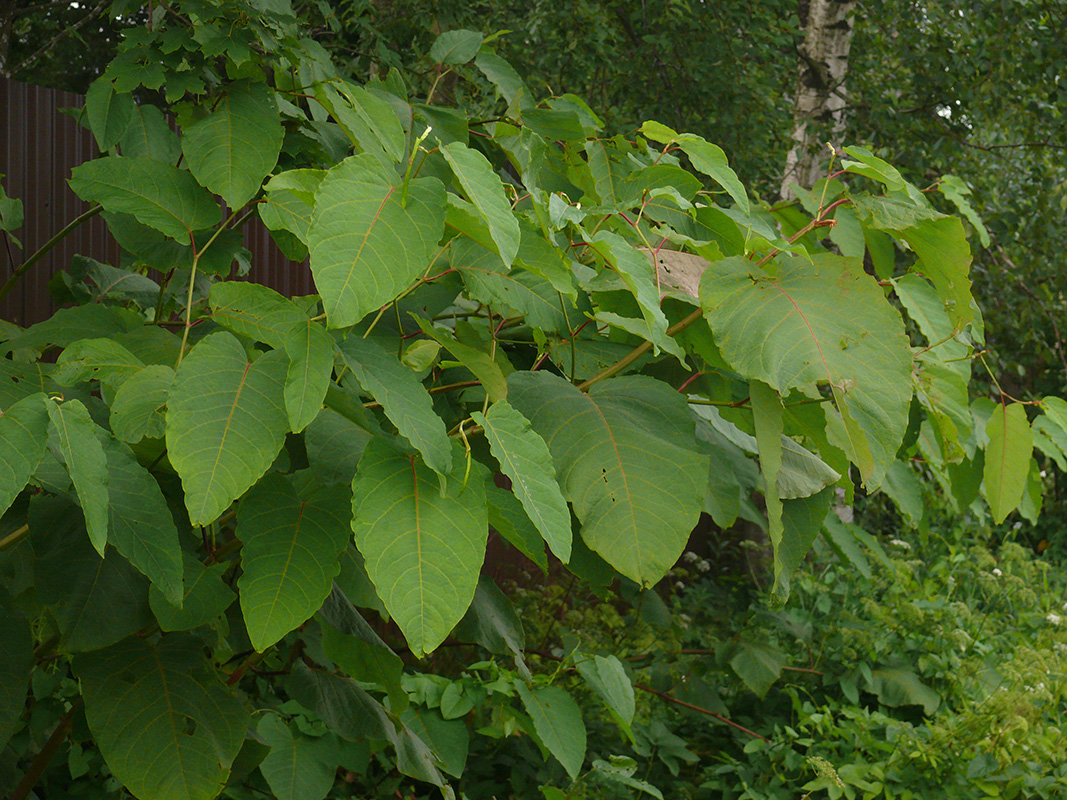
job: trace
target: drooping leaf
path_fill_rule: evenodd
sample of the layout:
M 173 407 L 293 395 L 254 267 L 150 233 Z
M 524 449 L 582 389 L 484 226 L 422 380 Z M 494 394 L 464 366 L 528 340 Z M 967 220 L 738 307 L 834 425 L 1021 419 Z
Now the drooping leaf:
M 108 78 L 100 77 L 91 84 L 86 94 L 85 108 L 90 128 L 100 151 L 106 152 L 120 140 L 130 124 L 135 105 L 132 96 L 128 93 L 117 93 L 114 85 Z
M 786 660 L 783 654 L 776 649 L 754 641 L 742 639 L 737 642 L 736 650 L 729 663 L 731 667 L 742 680 L 746 686 L 760 697 L 764 697 L 780 675 Z
M 314 738 L 293 732 L 280 716 L 274 713 L 267 713 L 262 716 L 256 727 L 257 734 L 270 747 L 270 751 L 259 765 L 260 770 L 277 800 L 323 800 L 333 785 L 337 765 L 331 757 L 336 753 L 327 740 Z
M 220 332 L 206 337 L 195 346 L 178 369 L 169 395 L 166 438 L 170 462 L 181 477 L 191 524 L 205 525 L 213 521 L 266 471 L 282 446 L 288 426 L 283 397 L 287 358 L 279 351 L 266 352 L 251 364 L 244 349 L 232 334 Z
M 62 648 L 68 652 L 82 652 L 109 646 L 151 623 L 152 619 L 147 600 L 148 583 L 142 575 L 113 549 L 108 550 L 104 559 L 95 551 L 86 534 L 84 520 L 79 508 L 67 499 L 59 497 L 40 497 L 31 502 L 29 522 L 36 557 L 34 563 L 35 581 L 41 600 L 49 609 L 62 635 Z
M 334 362 L 334 349 L 333 340 L 322 326 L 306 318 L 297 324 L 285 337 L 284 348 L 289 361 L 284 391 L 284 399 L 289 421 L 289 429 L 295 433 L 300 432 L 315 419 L 322 407 L 329 384 Z
M 1017 507 L 1025 490 L 1033 446 L 1032 434 L 1024 406 L 1018 403 L 1001 403 L 995 409 L 986 426 L 989 443 L 986 449 L 983 479 L 983 490 L 995 523 L 1000 524 L 1013 509 Z
M 365 741 L 369 739 L 385 742 L 395 742 L 397 737 L 396 728 L 383 706 L 351 679 L 309 667 L 298 659 L 286 684 L 289 694 L 302 705 L 316 714 L 329 730 L 350 741 Z
M 36 392 L 4 408 L 0 414 L 0 517 L 4 514 L 25 486 L 36 469 L 48 441 L 49 419 L 45 395 Z
M 540 568 L 547 575 L 548 565 L 544 539 L 527 515 L 519 500 L 512 493 L 490 484 L 487 488 L 487 496 L 489 524 L 507 541 Z
M 57 365 L 52 375 L 53 379 L 61 385 L 70 386 L 93 379 L 99 380 L 112 388 L 117 388 L 128 378 L 142 369 L 145 364 L 112 338 L 89 338 L 76 341 L 66 348 L 57 360 Z
M 175 374 L 171 367 L 163 365 L 149 365 L 127 379 L 117 391 L 111 405 L 110 422 L 113 433 L 118 439 L 130 443 L 135 443 L 146 437 L 159 438 L 165 434 L 165 417 L 163 412 Z
M 109 542 L 158 588 L 170 602 L 180 606 L 183 596 L 183 569 L 177 529 L 163 493 L 150 472 L 141 465 L 127 446 L 98 429 L 98 434 L 106 459 L 108 478 Z
M 509 63 L 494 53 L 486 51 L 480 51 L 475 58 L 475 64 L 488 80 L 494 84 L 501 95 L 509 105 L 514 104 L 521 97 L 531 97 L 530 92 L 521 77 Z
M 401 720 L 406 729 L 422 740 L 439 762 L 441 771 L 458 779 L 463 775 L 467 760 L 470 734 L 465 720 L 445 719 L 438 710 L 411 705 L 402 713 Z
M 25 710 L 27 689 L 34 664 L 33 657 L 34 644 L 29 622 L 12 604 L 4 591 L 0 590 L 0 651 L 4 655 L 0 662 L 0 746 L 5 746 L 16 727 Z
M 545 686 L 531 689 L 524 681 L 518 680 L 515 684 L 522 702 L 533 722 L 535 731 L 548 750 L 563 766 L 572 779 L 576 779 L 584 762 L 587 743 L 586 729 L 578 705 L 566 691 L 556 686 Z
M 263 651 L 311 617 L 323 603 L 340 568 L 338 559 L 348 540 L 350 527 L 348 487 L 342 485 L 320 490 L 308 499 L 301 498 L 288 480 L 276 473 L 261 479 L 239 506 L 237 533 L 242 542 L 242 574 L 238 581 L 242 610 L 251 642 L 257 651 Z
M 452 466 L 451 446 L 443 421 L 433 410 L 432 399 L 413 371 L 373 341 L 350 335 L 340 346 L 345 361 L 362 387 L 380 403 L 387 417 L 421 454 L 427 465 L 442 475 L 448 473 Z
M 873 680 L 868 688 L 877 695 L 880 702 L 890 707 L 898 707 L 906 705 L 921 705 L 926 714 L 934 714 L 941 702 L 941 697 L 936 691 L 922 683 L 912 668 L 906 665 L 890 665 L 880 667 L 871 671 Z
M 493 404 L 485 415 L 475 411 L 471 416 L 485 431 L 493 455 L 500 464 L 501 470 L 511 479 L 513 492 L 522 504 L 527 514 L 557 557 L 565 563 L 570 560 L 571 544 L 570 513 L 556 478 L 556 470 L 549 450 L 543 439 L 531 428 L 528 419 L 502 399 Z
M 550 447 L 564 497 L 570 501 L 581 524 L 585 542 L 619 572 L 647 587 L 655 583 L 671 568 L 682 551 L 702 508 L 707 476 L 707 458 L 699 454 L 695 441 L 695 427 L 684 397 L 665 384 L 646 377 L 629 376 L 601 381 L 584 394 L 565 380 L 544 372 L 515 372 L 509 378 L 509 402 L 530 421 L 533 428 Z
M 97 552 L 103 557 L 108 537 L 108 507 L 109 501 L 107 460 L 96 434 L 98 428 L 91 418 L 85 406 L 78 400 L 71 400 L 64 403 L 48 402 L 47 408 L 51 426 L 49 432 L 49 443 L 54 449 L 55 455 L 66 467 L 76 491 L 85 516 L 89 538 Z
M 444 227 L 445 193 L 443 185 L 435 178 L 418 178 L 411 180 L 405 193 L 371 156 L 365 154 L 348 158 L 330 170 L 316 194 L 315 209 L 308 239 L 311 255 L 311 268 L 325 307 L 329 326 L 333 328 L 352 326 L 368 313 L 391 301 L 428 269 Z
M 413 652 L 419 655 L 435 650 L 463 615 L 472 600 L 485 551 L 487 523 L 483 469 L 475 462 L 468 480 L 464 483 L 462 463 L 448 479 L 443 497 L 437 476 L 413 456 L 400 455 L 378 440 L 372 440 L 364 451 L 353 486 L 353 527 L 356 544 L 366 560 L 367 571 L 388 611 L 403 632 Z
M 644 336 L 657 348 L 684 359 L 684 352 L 679 344 L 666 333 L 668 323 L 660 307 L 660 293 L 653 266 L 648 257 L 632 246 L 618 235 L 604 230 L 591 239 L 590 243 L 617 271 L 638 302 L 647 327 Z
M 330 408 L 325 408 L 305 430 L 304 441 L 310 467 L 328 482 L 338 482 L 351 483 L 364 447 L 371 437 L 370 433 Z
M 73 191 L 84 200 L 98 203 L 108 211 L 130 214 L 142 223 L 161 232 L 182 244 L 189 244 L 192 232 L 210 227 L 219 221 L 220 211 L 208 191 L 199 185 L 191 174 L 175 167 L 145 158 L 128 158 L 109 156 L 87 162 L 73 169 L 69 182 Z
M 525 647 L 525 636 L 521 620 L 507 597 L 489 577 L 482 575 L 479 580 L 472 604 L 454 632 L 457 639 L 478 644 L 490 652 L 521 657 Z
M 172 634 L 155 643 L 132 637 L 107 649 L 78 657 L 74 668 L 81 681 L 88 724 L 110 770 L 135 796 L 163 800 L 212 800 L 221 790 L 243 741 L 250 714 L 242 701 L 222 684 L 212 664 L 204 658 L 199 640 Z
M 861 262 L 835 256 L 817 255 L 810 258 L 779 256 L 777 275 L 771 275 L 742 257 L 729 258 L 710 263 L 701 281 L 701 300 L 721 353 L 740 374 L 766 382 L 784 396 L 797 387 L 813 398 L 821 398 L 818 384 L 828 384 L 842 416 L 849 454 L 865 481 L 876 486 L 895 456 L 907 425 L 911 394 L 910 380 L 912 357 L 899 314 L 889 305 L 877 283 L 863 272 Z M 858 307 L 865 309 L 861 317 L 847 310 Z
M 635 701 L 633 685 L 622 664 L 615 655 L 603 656 L 596 655 L 576 663 L 576 668 L 591 689 L 618 718 L 627 726 L 632 723 L 635 710 Z
M 384 156 L 384 164 L 402 162 L 405 154 L 405 133 L 397 115 L 387 101 L 367 89 L 342 80 L 335 80 L 328 84 L 320 84 L 315 87 L 315 97 L 329 111 L 352 142 L 365 152 L 374 156 L 377 162 Z
M 789 597 L 792 576 L 800 566 L 822 528 L 836 492 L 836 487 L 828 487 L 809 497 L 783 501 L 783 530 L 782 541 L 775 555 L 776 576 L 772 594 L 773 602 L 784 603 Z
M 182 138 L 182 149 L 191 171 L 201 185 L 222 196 L 231 209 L 238 209 L 254 196 L 260 187 L 263 179 L 276 165 L 282 142 L 283 133 L 274 92 L 266 83 L 239 82 L 231 85 L 209 114 L 185 129 Z
M 479 152 L 456 142 L 442 147 L 441 151 L 464 192 L 487 224 L 496 252 L 502 259 L 506 267 L 510 267 L 518 251 L 520 240 L 520 231 L 518 222 L 505 195 L 499 178 L 486 158 Z
M 491 401 L 496 402 L 506 398 L 507 386 L 505 378 L 500 366 L 487 352 L 459 341 L 443 329 L 436 327 L 422 319 L 417 319 L 421 329 L 443 347 L 477 378 Z

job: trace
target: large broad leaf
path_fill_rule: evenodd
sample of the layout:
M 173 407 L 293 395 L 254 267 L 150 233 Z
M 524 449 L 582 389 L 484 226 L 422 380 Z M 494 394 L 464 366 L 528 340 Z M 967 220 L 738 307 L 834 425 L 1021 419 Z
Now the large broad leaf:
M 436 64 L 466 64 L 478 55 L 485 35 L 474 31 L 459 29 L 441 33 L 430 48 L 429 56 Z
M 452 468 L 451 446 L 443 420 L 433 410 L 432 399 L 413 371 L 375 342 L 351 334 L 340 346 L 345 361 L 364 390 L 368 392 L 381 404 L 386 416 L 422 455 L 427 465 L 440 474 L 447 474 Z
M 177 135 L 171 128 L 165 116 L 157 106 L 147 104 L 134 104 L 131 119 L 119 143 L 123 155 L 129 157 L 145 157 L 165 163 L 176 164 L 181 153 L 181 146 Z
M 81 510 L 63 497 L 38 497 L 31 503 L 29 521 L 36 558 L 34 562 L 35 582 L 41 600 L 48 608 L 62 635 L 62 648 L 69 652 L 89 651 L 109 646 L 153 622 L 147 599 L 148 584 L 144 577 L 113 549 L 108 549 L 104 560 L 99 556 L 87 538 Z
M 707 480 L 708 460 L 697 452 L 694 424 L 683 396 L 664 383 L 646 377 L 629 376 L 597 382 L 586 395 L 564 379 L 542 372 L 515 372 L 509 378 L 509 401 L 526 417 L 550 448 L 563 491 L 583 525 L 582 536 L 586 543 L 618 571 L 645 586 L 651 586 L 672 567 L 682 551 L 701 511 Z
M 912 355 L 899 314 L 889 304 L 877 283 L 863 272 L 861 261 L 819 254 L 811 258 L 780 256 L 776 275 L 769 274 L 746 259 L 737 256 L 708 264 L 700 285 L 702 304 L 722 355 L 740 374 L 766 382 L 784 396 L 796 387 L 813 398 L 821 398 L 819 387 L 828 385 L 842 415 L 849 454 L 867 483 L 876 486 L 895 456 L 907 425 L 911 395 Z
M 205 525 L 213 521 L 266 471 L 282 446 L 288 425 L 282 397 L 288 360 L 282 352 L 271 351 L 250 364 L 245 350 L 231 333 L 221 332 L 210 335 L 196 345 L 178 369 L 169 395 L 166 436 L 169 459 L 182 480 L 190 522 L 195 525 Z
M 872 670 L 868 688 L 877 695 L 880 702 L 889 707 L 898 707 L 908 705 L 921 705 L 926 715 L 934 714 L 941 702 L 941 697 L 936 691 L 922 683 L 915 671 L 908 665 L 881 666 Z
M 269 345 L 275 349 L 284 349 L 286 341 L 294 327 L 307 321 L 307 316 L 290 300 L 266 286 L 244 281 L 226 281 L 215 283 L 211 288 L 209 303 L 212 310 L 212 320 L 235 333 Z
M 102 77 L 95 80 L 90 86 L 86 94 L 85 109 L 90 128 L 101 151 L 107 151 L 121 139 L 130 123 L 136 105 L 131 94 L 116 92 L 114 85 L 109 79 Z
M 27 691 L 33 666 L 33 649 L 34 643 L 29 623 L 13 606 L 4 592 L 0 589 L 0 651 L 4 655 L 0 662 L 0 746 L 4 746 L 16 728 L 25 708 Z
M 546 747 L 560 762 L 572 779 L 576 779 L 584 762 L 586 749 L 586 730 L 578 705 L 566 691 L 559 687 L 548 686 L 531 689 L 524 681 L 518 680 L 515 684 L 523 704 L 531 718 L 537 735 Z
M 504 400 L 493 404 L 486 415 L 475 411 L 472 418 L 483 427 L 493 455 L 499 463 L 502 471 L 511 479 L 514 494 L 521 502 L 528 516 L 557 557 L 565 563 L 570 560 L 571 544 L 571 526 L 570 513 L 557 481 L 551 454 L 543 439 L 531 428 L 528 420 Z
M 330 382 L 334 360 L 333 340 L 322 326 L 306 318 L 297 324 L 284 338 L 284 348 L 289 361 L 284 393 L 284 399 L 291 432 L 298 433 L 314 420 L 320 411 Z
M 516 218 L 504 193 L 500 179 L 495 173 L 492 166 L 482 154 L 456 141 L 440 149 L 464 192 L 476 208 L 488 227 L 496 252 L 509 268 L 518 251 L 520 240 L 520 229 Z
M 1006 404 L 1002 403 L 996 407 L 986 426 L 989 443 L 985 452 L 983 488 L 994 521 L 999 524 L 1017 507 L 1025 490 L 1033 444 L 1032 434 L 1024 407 L 1020 403 Z
M 192 173 L 201 184 L 222 197 L 231 209 L 240 208 L 257 193 L 264 177 L 276 166 L 282 142 L 283 132 L 273 89 L 264 83 L 240 83 L 232 85 L 210 113 L 184 130 L 182 140 L 183 151 Z
M 355 146 L 378 159 L 383 155 L 387 162 L 397 163 L 404 159 L 406 140 L 404 130 L 397 115 L 388 101 L 366 89 L 341 80 L 335 80 L 328 84 L 316 84 L 315 97 L 331 114 Z
M 641 132 L 649 138 L 662 144 L 675 143 L 688 155 L 694 167 L 720 184 L 743 211 L 747 214 L 750 209 L 750 204 L 743 185 L 728 164 L 727 157 L 721 148 L 693 134 L 679 134 L 666 126 L 653 121 L 646 121 L 641 128 Z
M 170 634 L 155 644 L 133 637 L 107 649 L 77 658 L 74 668 L 81 682 L 89 727 L 112 774 L 135 796 L 157 800 L 210 800 L 220 792 L 227 779 L 231 765 L 244 740 L 250 714 L 242 702 L 222 684 L 212 664 L 202 655 L 202 643 L 194 638 Z
M 349 158 L 330 170 L 317 192 L 314 215 L 308 236 L 313 274 L 332 328 L 352 326 L 368 313 L 393 300 L 428 269 L 444 227 L 445 189 L 437 178 L 412 179 L 405 192 L 380 166 L 373 156 L 364 154 Z
M 367 571 L 388 611 L 401 628 L 413 652 L 419 656 L 436 648 L 463 616 L 472 599 L 485 553 L 487 518 L 483 470 L 476 462 L 465 484 L 462 465 L 447 479 L 447 489 L 442 496 L 439 478 L 416 457 L 399 454 L 375 439 L 366 446 L 353 487 L 353 527 L 356 544 L 366 560 Z
M 440 711 L 419 706 L 411 706 L 403 712 L 401 719 L 405 732 L 415 736 L 423 742 L 440 765 L 440 769 L 451 776 L 458 778 L 462 777 L 466 763 L 469 747 L 470 733 L 466 721 L 458 719 L 444 719 Z
M 71 400 L 65 403 L 49 402 L 47 407 L 51 425 L 49 441 L 57 458 L 65 465 L 76 490 L 86 520 L 89 537 L 95 549 L 102 557 L 107 543 L 108 525 L 108 477 L 107 460 L 97 436 L 98 427 L 92 420 L 85 406 L 79 400 Z
M 329 739 L 315 738 L 293 732 L 281 717 L 274 713 L 265 713 L 255 728 L 259 738 L 271 748 L 258 767 L 277 800 L 322 800 L 328 793 L 334 782 L 336 767 L 335 748 L 331 746 Z
M 308 499 L 302 499 L 284 476 L 273 474 L 267 476 L 252 489 L 239 507 L 237 534 L 243 543 L 241 560 L 242 574 L 238 582 L 244 618 L 252 645 L 261 652 L 310 618 L 319 608 L 331 590 L 333 579 L 340 571 L 339 558 L 347 544 L 350 528 L 348 486 L 339 486 L 321 490 Z
M 326 173 L 325 170 L 297 169 L 283 172 L 271 178 L 265 186 L 265 197 L 258 207 L 258 212 L 265 225 L 272 230 L 285 230 L 290 232 L 306 245 L 314 207 L 314 197 Z
M 45 396 L 37 392 L 2 410 L 0 414 L 0 517 L 5 513 L 26 485 L 41 459 L 48 439 L 49 419 Z
M 757 642 L 741 639 L 737 644 L 735 651 L 729 662 L 736 674 L 741 678 L 745 685 L 759 696 L 763 697 L 780 675 L 786 659 L 782 653 L 777 650 Z
M 107 211 L 131 214 L 140 222 L 161 232 L 183 244 L 189 244 L 192 232 L 210 227 L 219 221 L 220 211 L 210 194 L 186 171 L 145 158 L 126 158 L 111 156 L 90 161 L 74 168 L 69 181 L 72 190 L 82 199 L 100 204 Z
M 146 365 L 116 341 L 109 338 L 89 338 L 76 341 L 62 351 L 51 378 L 61 385 L 70 386 L 93 379 L 99 380 L 110 388 L 117 388 L 128 378 L 141 370 Z
M 383 706 L 352 680 L 329 672 L 310 668 L 298 659 L 286 683 L 286 689 L 289 695 L 303 706 L 314 712 L 328 729 L 344 739 L 363 742 L 369 739 L 385 742 L 395 742 L 397 737 L 396 728 Z
M 576 668 L 588 685 L 599 697 L 613 714 L 627 727 L 632 722 L 635 711 L 635 699 L 633 685 L 622 664 L 615 655 L 603 656 L 596 655 L 576 663 Z
M 98 435 L 104 450 L 109 478 L 108 486 L 109 542 L 158 588 L 170 602 L 181 606 L 183 595 L 183 567 L 177 529 L 163 493 L 150 472 L 141 465 L 127 446 L 99 430 Z
M 184 595 L 181 605 L 172 604 L 154 585 L 149 591 L 149 605 L 163 631 L 189 630 L 210 623 L 224 613 L 237 597 L 222 575 L 230 568 L 228 562 L 204 566 L 195 555 L 183 551 L 183 571 Z

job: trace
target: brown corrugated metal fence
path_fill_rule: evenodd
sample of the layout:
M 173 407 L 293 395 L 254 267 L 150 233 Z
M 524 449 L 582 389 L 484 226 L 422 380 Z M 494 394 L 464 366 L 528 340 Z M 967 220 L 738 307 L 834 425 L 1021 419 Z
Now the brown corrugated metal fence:
M 61 109 L 79 109 L 84 103 L 83 96 L 0 78 L 0 172 L 7 195 L 22 200 L 25 216 L 23 226 L 14 233 L 23 245 L 21 251 L 11 242 L 0 248 L 0 284 L 7 281 L 15 267 L 90 206 L 75 196 L 66 183 L 72 168 L 98 155 L 92 135 Z M 102 219 L 96 216 L 66 237 L 23 277 L 18 285 L 0 304 L 0 318 L 25 326 L 43 320 L 56 310 L 46 284 L 55 272 L 68 268 L 74 255 L 80 254 L 118 266 L 121 252 Z M 293 263 L 279 251 L 264 226 L 255 217 L 243 228 L 244 244 L 252 254 L 252 267 L 248 279 L 260 282 L 288 296 L 313 293 L 314 289 L 308 265 Z

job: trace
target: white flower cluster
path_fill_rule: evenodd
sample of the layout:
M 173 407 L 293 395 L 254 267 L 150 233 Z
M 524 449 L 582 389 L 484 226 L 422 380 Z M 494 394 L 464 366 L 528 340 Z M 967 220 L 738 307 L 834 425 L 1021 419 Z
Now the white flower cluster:
M 890 539 L 889 544 L 902 549 L 908 550 L 912 549 L 910 543 L 900 539 Z
M 1060 625 L 1062 621 L 1062 617 L 1054 613 L 1049 613 L 1046 617 L 1046 619 L 1050 624 L 1055 625 Z

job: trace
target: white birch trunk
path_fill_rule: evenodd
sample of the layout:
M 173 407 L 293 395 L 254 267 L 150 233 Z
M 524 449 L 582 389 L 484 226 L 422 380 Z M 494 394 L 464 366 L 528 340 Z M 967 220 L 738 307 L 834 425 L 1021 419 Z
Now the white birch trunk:
M 832 140 L 837 147 L 845 125 L 844 110 L 846 99 L 845 83 L 853 24 L 850 14 L 856 5 L 856 0 L 810 0 L 805 20 L 802 0 L 801 21 L 805 30 L 805 38 L 799 50 L 798 79 L 794 107 L 793 145 L 787 156 L 781 192 L 782 199 L 791 199 L 795 196 L 792 187 L 795 183 L 809 189 L 823 174 L 828 154 L 824 141 Z

